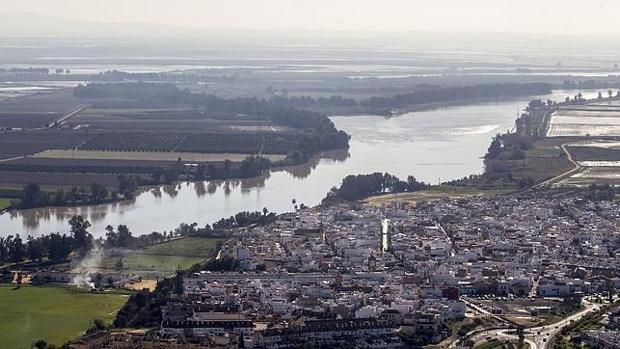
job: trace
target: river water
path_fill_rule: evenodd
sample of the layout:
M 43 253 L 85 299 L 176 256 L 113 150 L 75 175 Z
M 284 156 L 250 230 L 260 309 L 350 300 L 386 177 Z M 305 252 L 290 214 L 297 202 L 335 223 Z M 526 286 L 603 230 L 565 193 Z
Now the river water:
M 137 235 L 170 230 L 182 223 L 198 222 L 201 226 L 240 211 L 262 210 L 264 206 L 275 213 L 293 210 L 292 200 L 311 206 L 319 203 L 332 186 L 337 186 L 346 175 L 386 171 L 403 178 L 411 174 L 419 180 L 434 183 L 479 173 L 483 170 L 482 158 L 493 135 L 512 128 L 517 115 L 531 98 L 521 98 L 516 100 L 450 107 L 406 114 L 391 118 L 379 116 L 335 116 L 331 118 L 338 128 L 347 131 L 352 137 L 349 151 L 330 151 L 307 164 L 273 172 L 267 177 L 241 181 L 205 182 L 188 182 L 145 190 L 132 201 L 92 206 L 33 209 L 6 213 L 0 216 L 0 235 L 19 233 L 34 236 L 46 233 L 68 231 L 67 221 L 74 214 L 85 215 L 92 224 L 91 232 L 96 236 L 102 236 L 106 225 L 125 224 Z M 574 95 L 575 91 L 555 91 L 550 95 L 538 97 L 562 101 L 567 95 Z M 587 99 L 594 97 L 598 91 L 581 91 Z

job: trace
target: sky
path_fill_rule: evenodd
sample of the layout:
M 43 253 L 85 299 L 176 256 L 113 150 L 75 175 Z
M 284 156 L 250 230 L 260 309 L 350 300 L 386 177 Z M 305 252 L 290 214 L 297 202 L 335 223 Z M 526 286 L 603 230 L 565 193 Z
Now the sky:
M 616 34 L 617 15 L 620 11 L 620 1 L 612 0 L 396 0 L 141 0 L 0 0 L 0 13 L 30 13 L 97 22 L 119 22 L 165 24 L 188 27 L 202 27 L 212 29 L 234 29 L 275 30 L 290 29 L 312 31 L 354 31 L 366 32 L 389 31 L 462 32 L 535 33 L 556 34 Z

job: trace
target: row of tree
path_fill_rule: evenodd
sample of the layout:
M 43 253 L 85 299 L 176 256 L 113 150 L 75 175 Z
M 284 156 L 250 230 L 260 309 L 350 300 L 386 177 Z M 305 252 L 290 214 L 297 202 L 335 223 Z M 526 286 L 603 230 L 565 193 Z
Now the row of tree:
M 91 224 L 80 216 L 74 216 L 69 220 L 70 231 L 70 235 L 54 233 L 38 237 L 28 236 L 25 243 L 19 234 L 0 237 L 0 261 L 17 263 L 28 260 L 41 262 L 44 258 L 54 262 L 61 261 L 67 259 L 74 251 L 80 255 L 84 255 L 92 248 L 93 240 L 92 235 L 87 231 Z
M 12 205 L 20 209 L 25 209 L 44 206 L 59 206 L 69 204 L 81 204 L 100 203 L 106 200 L 109 195 L 108 191 L 104 185 L 94 183 L 87 187 L 74 187 L 70 190 L 58 189 L 53 192 L 42 191 L 39 185 L 35 183 L 29 183 L 23 187 L 21 198 L 22 199 Z

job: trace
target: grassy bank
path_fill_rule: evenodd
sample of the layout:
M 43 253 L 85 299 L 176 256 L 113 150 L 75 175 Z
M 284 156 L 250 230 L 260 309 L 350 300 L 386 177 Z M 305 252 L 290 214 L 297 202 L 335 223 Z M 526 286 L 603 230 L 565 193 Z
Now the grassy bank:
M 99 294 L 87 292 L 77 292 L 67 288 L 59 287 L 23 287 L 15 290 L 10 286 L 0 286 L 0 341 L 0 347 L 9 349 L 14 348 L 26 348 L 39 339 L 43 339 L 49 343 L 60 345 L 67 341 L 77 337 L 87 329 L 93 319 L 98 318 L 110 323 L 119 309 L 126 301 L 128 296 L 119 294 Z

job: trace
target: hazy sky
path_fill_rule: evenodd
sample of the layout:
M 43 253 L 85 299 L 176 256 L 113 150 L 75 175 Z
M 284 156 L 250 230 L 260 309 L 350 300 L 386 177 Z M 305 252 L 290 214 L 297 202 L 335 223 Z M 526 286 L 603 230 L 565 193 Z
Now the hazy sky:
M 195 26 L 222 29 L 292 29 L 334 31 L 428 31 L 451 32 L 458 31 L 587 34 L 617 34 L 617 17 L 620 12 L 620 1 L 614 0 L 407 0 L 18 0 L 0 0 L 0 12 L 26 12 L 93 21 L 114 22 L 138 22 L 161 23 L 184 26 Z

